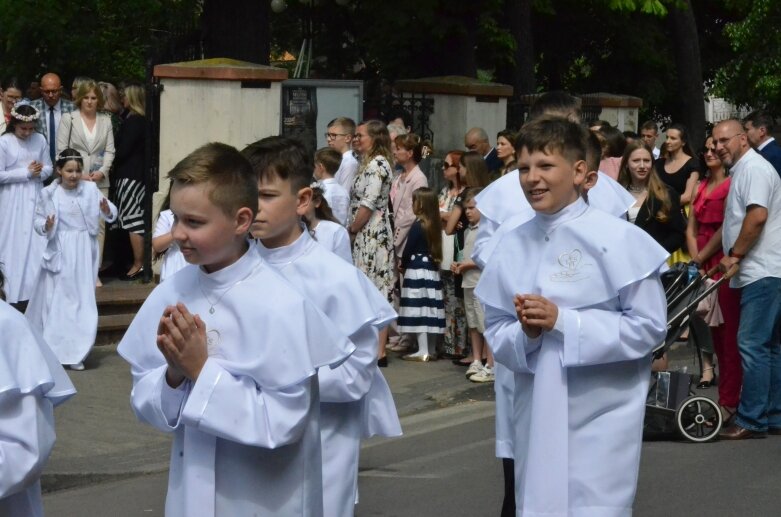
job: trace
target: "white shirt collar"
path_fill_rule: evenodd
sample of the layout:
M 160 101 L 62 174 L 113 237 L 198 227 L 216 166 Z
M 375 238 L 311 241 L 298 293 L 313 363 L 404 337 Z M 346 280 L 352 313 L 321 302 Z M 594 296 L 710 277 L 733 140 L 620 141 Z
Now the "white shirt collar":
M 303 227 L 303 232 L 292 244 L 271 249 L 264 246 L 260 240 L 257 240 L 257 248 L 261 256 L 271 264 L 277 266 L 295 261 L 307 252 L 309 246 L 313 241 L 307 229 Z
M 765 140 L 759 145 L 756 147 L 757 151 L 760 151 L 773 141 L 775 140 L 773 136 L 769 137 Z

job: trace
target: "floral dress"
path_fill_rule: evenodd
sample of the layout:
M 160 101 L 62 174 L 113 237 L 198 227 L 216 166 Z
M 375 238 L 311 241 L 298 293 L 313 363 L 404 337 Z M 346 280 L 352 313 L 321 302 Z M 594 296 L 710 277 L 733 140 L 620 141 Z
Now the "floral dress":
M 443 260 L 443 264 L 447 264 L 447 268 L 443 268 L 440 272 L 441 279 L 443 284 L 443 297 L 445 308 L 445 329 L 443 341 L 443 352 L 447 354 L 456 355 L 456 353 L 465 351 L 466 345 L 466 319 L 463 298 L 457 296 L 456 281 L 454 274 L 450 271 L 449 265 L 453 260 Z M 459 195 L 452 196 L 449 192 L 449 187 L 445 186 L 439 194 L 440 212 L 451 212 Z M 444 244 L 448 239 L 451 243 L 455 240 L 455 236 L 446 236 L 443 230 L 443 252 L 454 252 L 453 244 L 448 245 Z
M 354 265 L 366 274 L 384 296 L 390 301 L 395 283 L 394 273 L 393 234 L 391 228 L 389 208 L 392 176 L 392 168 L 384 156 L 375 156 L 366 164 L 361 166 L 353 184 L 350 206 L 351 222 L 355 219 L 359 207 L 363 206 L 373 210 L 369 220 L 357 234 L 353 246 L 353 255 Z

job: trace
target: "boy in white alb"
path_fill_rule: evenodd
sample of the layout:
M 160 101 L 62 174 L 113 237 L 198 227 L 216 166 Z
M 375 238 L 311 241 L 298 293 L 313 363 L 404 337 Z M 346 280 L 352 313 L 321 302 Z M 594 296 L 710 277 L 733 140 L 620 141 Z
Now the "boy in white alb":
M 362 272 L 315 241 L 301 223 L 300 217 L 306 213 L 311 202 L 312 189 L 308 186 L 311 163 L 303 146 L 294 140 L 275 136 L 262 139 L 241 151 L 252 165 L 258 177 L 259 207 L 252 233 L 258 240 L 259 253 L 296 287 L 298 291 L 325 313 L 344 335 L 356 345 L 356 351 L 339 367 L 329 370 L 324 369 L 319 373 L 322 451 L 324 515 L 346 517 L 353 515 L 357 497 L 357 485 L 360 438 L 374 435 L 399 436 L 401 430 L 391 392 L 377 365 L 376 346 L 379 330 L 396 318 L 396 313 L 372 283 Z
M 525 196 L 536 215 L 529 221 L 505 233 L 489 257 L 476 291 L 486 309 L 486 336 L 496 360 L 514 372 L 513 437 L 517 515 L 568 516 L 572 515 L 631 516 L 639 466 L 644 405 L 649 381 L 652 349 L 666 336 L 666 304 L 658 273 L 668 254 L 646 234 L 625 221 L 592 208 L 582 199 L 582 191 L 593 184 L 597 176 L 586 163 L 590 134 L 578 124 L 561 118 L 541 119 L 525 125 L 518 136 L 520 182 Z
M 0 514 L 4 517 L 40 517 L 44 515 L 41 494 L 40 475 L 46 464 L 55 442 L 54 408 L 77 392 L 56 357 L 38 333 L 32 330 L 23 315 L 4 301 L 4 294 L 0 288 L 0 334 L 3 338 L 0 348 L 0 477 Z M 0 287 L 4 282 L 3 275 L 0 271 Z
M 335 177 L 338 183 L 351 195 L 352 188 L 358 169 L 359 164 L 353 152 L 353 139 L 356 129 L 356 124 L 352 119 L 344 117 L 340 117 L 329 122 L 327 129 L 326 137 L 328 146 L 342 154 L 342 159 L 339 168 L 335 173 Z
M 315 155 L 314 176 L 320 183 L 323 189 L 323 195 L 337 220 L 346 227 L 349 215 L 349 191 L 342 186 L 334 177 L 343 159 L 339 152 L 330 148 L 322 148 L 317 151 Z
M 134 382 L 130 401 L 138 417 L 161 431 L 173 433 L 166 511 L 166 516 L 198 517 L 252 515 L 323 516 L 317 368 L 342 363 L 355 348 L 325 317 L 260 257 L 257 248 L 246 239 L 257 208 L 257 181 L 249 163 L 232 147 L 222 144 L 207 144 L 184 158 L 171 172 L 171 209 L 175 218 L 172 234 L 190 265 L 157 287 L 143 305 L 120 344 L 118 351 L 130 364 Z

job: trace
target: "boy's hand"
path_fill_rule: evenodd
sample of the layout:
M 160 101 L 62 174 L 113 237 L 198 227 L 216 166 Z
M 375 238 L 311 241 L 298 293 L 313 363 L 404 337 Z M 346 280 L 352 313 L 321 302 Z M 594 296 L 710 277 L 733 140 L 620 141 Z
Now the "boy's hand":
M 523 330 L 529 337 L 534 338 L 539 337 L 543 330 L 549 331 L 553 329 L 558 317 L 558 307 L 554 304 L 542 296 L 530 294 L 524 295 L 516 295 L 514 299 L 514 303 L 517 316 L 522 325 Z
M 169 371 L 175 379 L 175 374 L 179 373 L 195 382 L 208 357 L 207 341 L 205 324 L 198 315 L 192 315 L 183 303 L 179 303 L 175 306 L 169 306 L 165 310 L 158 329 L 158 346 L 169 364 Z
M 48 216 L 47 216 L 45 224 L 45 231 L 48 233 L 52 228 L 54 224 L 55 220 L 55 215 L 53 214 Z
M 457 275 L 461 274 L 460 273 L 460 263 L 458 262 L 453 262 L 450 268 L 453 273 Z
M 103 213 L 107 216 L 111 215 L 110 214 L 110 210 L 109 206 L 108 201 L 105 197 L 103 197 L 100 202 L 100 208 Z

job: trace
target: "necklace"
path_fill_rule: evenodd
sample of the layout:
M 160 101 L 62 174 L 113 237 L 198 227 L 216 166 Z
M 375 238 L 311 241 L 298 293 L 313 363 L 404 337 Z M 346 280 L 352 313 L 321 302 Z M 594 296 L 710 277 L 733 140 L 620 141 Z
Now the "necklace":
M 632 193 L 641 193 L 646 191 L 647 187 L 644 186 L 640 187 L 636 187 L 633 185 L 629 185 L 628 190 Z
M 215 313 L 215 308 L 220 302 L 226 294 L 236 286 L 240 284 L 249 278 L 254 273 L 257 266 L 257 264 L 246 276 L 235 282 L 222 292 L 215 302 L 212 302 L 211 300 L 204 290 L 202 285 L 200 275 L 198 278 L 198 284 L 200 290 L 207 302 L 210 306 L 209 311 L 210 315 Z

